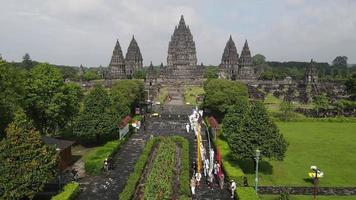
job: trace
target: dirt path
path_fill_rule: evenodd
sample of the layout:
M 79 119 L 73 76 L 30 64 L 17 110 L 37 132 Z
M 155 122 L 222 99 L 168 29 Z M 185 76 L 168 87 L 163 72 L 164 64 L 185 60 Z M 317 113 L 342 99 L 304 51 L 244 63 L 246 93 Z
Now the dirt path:
M 152 167 L 154 160 L 156 156 L 157 151 L 159 144 L 157 144 L 152 149 L 147 162 L 143 171 L 141 175 L 141 177 L 137 186 L 136 187 L 135 193 L 132 199 L 135 200 L 139 200 L 144 199 L 144 187 L 146 180 L 152 169 Z
M 176 145 L 175 162 L 175 166 L 176 166 L 174 170 L 173 180 L 172 187 L 172 198 L 170 199 L 179 199 L 180 180 L 181 164 L 181 148 L 177 143 Z

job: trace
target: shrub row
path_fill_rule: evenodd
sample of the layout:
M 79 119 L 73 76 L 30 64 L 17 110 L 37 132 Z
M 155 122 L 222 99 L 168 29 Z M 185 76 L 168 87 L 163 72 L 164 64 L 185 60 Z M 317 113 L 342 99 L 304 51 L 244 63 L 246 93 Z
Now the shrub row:
M 79 184 L 76 182 L 70 182 L 64 186 L 64 190 L 60 193 L 55 196 L 52 197 L 51 200 L 74 200 L 77 196 L 79 193 Z
M 179 177 L 180 185 L 179 193 L 180 197 L 179 198 L 180 200 L 189 199 L 190 193 L 190 184 L 189 179 L 190 181 L 189 172 L 189 162 L 190 164 L 189 157 L 189 144 L 188 140 L 182 137 L 178 136 L 174 136 L 173 139 L 180 145 L 181 149 L 181 169 Z
M 171 138 L 166 138 L 162 140 L 158 148 L 156 156 L 154 160 L 152 168 L 150 173 L 147 178 L 145 185 L 144 192 L 144 199 L 168 199 L 171 197 L 172 191 L 173 170 L 175 166 L 176 157 L 174 156 L 176 152 L 176 145 L 175 141 Z M 164 165 L 165 170 L 161 169 Z
M 162 138 L 158 137 L 157 137 L 150 139 L 145 146 L 142 153 L 138 159 L 135 165 L 134 170 L 130 175 L 128 179 L 124 189 L 119 195 L 119 199 L 122 200 L 130 200 L 134 194 L 137 185 L 139 181 L 144 168 L 146 164 L 152 149 Z
M 104 145 L 90 152 L 83 158 L 85 166 L 85 170 L 87 174 L 91 175 L 95 175 L 100 174 L 103 168 L 104 164 L 104 160 L 110 156 L 114 155 L 119 149 L 120 147 L 127 139 L 126 138 L 122 140 L 117 140 L 108 142 Z

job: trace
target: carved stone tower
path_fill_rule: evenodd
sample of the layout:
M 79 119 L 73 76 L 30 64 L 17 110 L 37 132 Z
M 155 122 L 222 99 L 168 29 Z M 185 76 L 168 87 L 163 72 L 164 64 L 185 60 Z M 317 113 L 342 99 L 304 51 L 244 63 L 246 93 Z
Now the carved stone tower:
M 251 53 L 248 44 L 247 40 L 245 40 L 245 43 L 242 50 L 239 61 L 239 67 L 238 78 L 241 79 L 254 79 L 255 77 L 255 75 L 253 67 Z
M 114 48 L 113 52 L 109 66 L 109 71 L 108 78 L 111 79 L 122 79 L 126 78 L 125 67 L 125 62 L 121 48 L 119 41 L 117 40 L 116 44 Z
M 202 68 L 199 66 L 197 66 L 197 62 L 195 42 L 194 43 L 193 37 L 189 28 L 185 23 L 183 15 L 182 15 L 179 22 L 179 25 L 175 27 L 173 34 L 171 37 L 171 41 L 169 42 L 167 60 L 167 65 L 161 73 L 161 78 L 166 81 L 177 80 L 193 80 L 202 78 L 203 72 Z
M 130 78 L 132 77 L 134 72 L 143 68 L 143 62 L 142 55 L 139 48 L 138 44 L 133 36 L 128 48 L 126 55 L 125 64 L 126 77 Z
M 239 56 L 234 41 L 233 42 L 231 35 L 228 41 L 225 46 L 221 61 L 221 63 L 219 66 L 219 77 L 221 78 L 232 79 L 236 79 L 236 74 L 237 76 L 239 65 L 238 67 L 239 61 Z
M 305 84 L 312 84 L 317 83 L 318 79 L 318 76 L 317 69 L 313 60 L 312 58 L 311 61 L 309 65 L 307 65 L 305 73 Z

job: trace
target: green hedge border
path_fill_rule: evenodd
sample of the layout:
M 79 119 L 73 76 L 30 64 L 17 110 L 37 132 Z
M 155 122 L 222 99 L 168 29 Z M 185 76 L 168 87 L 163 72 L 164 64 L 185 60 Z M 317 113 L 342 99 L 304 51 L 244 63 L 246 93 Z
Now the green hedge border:
M 79 184 L 76 182 L 70 182 L 64 186 L 64 190 L 60 193 L 55 196 L 52 197 L 51 200 L 74 200 L 78 195 L 80 191 L 79 188 Z
M 128 179 L 124 189 L 119 195 L 119 200 L 130 200 L 134 194 L 135 190 L 144 168 L 147 162 L 147 160 L 151 152 L 153 147 L 163 139 L 163 137 L 154 137 L 148 141 L 142 153 L 138 159 L 135 165 L 134 170 L 130 175 Z M 173 140 L 181 145 L 182 150 L 181 165 L 182 166 L 180 176 L 180 182 L 179 199 L 182 200 L 191 199 L 190 189 L 189 182 L 189 162 L 190 164 L 189 155 L 189 141 L 181 136 L 172 136 Z
M 162 137 L 154 137 L 147 142 L 144 148 L 142 153 L 138 159 L 135 165 L 134 170 L 130 175 L 127 181 L 124 189 L 119 195 L 119 199 L 122 200 L 130 200 L 134 194 L 135 190 L 145 166 L 148 158 L 154 145 L 155 145 L 162 140 Z
M 128 137 L 123 138 L 125 139 L 120 140 L 110 141 L 108 142 L 104 145 L 90 152 L 86 155 L 83 158 L 85 170 L 88 175 L 97 175 L 101 173 L 104 166 L 104 160 L 110 156 L 113 156 L 120 148 L 122 144 L 126 141 Z

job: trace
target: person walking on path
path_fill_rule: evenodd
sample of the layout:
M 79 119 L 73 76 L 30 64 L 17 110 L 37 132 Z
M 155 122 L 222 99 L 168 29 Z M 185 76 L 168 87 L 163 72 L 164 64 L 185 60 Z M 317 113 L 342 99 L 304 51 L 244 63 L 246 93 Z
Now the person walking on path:
M 186 124 L 186 129 L 187 133 L 189 133 L 190 127 L 189 123 Z
M 190 183 L 190 184 L 192 195 L 195 195 L 195 193 L 196 181 L 194 177 L 192 177 Z
M 221 173 L 219 177 L 219 181 L 220 189 L 223 190 L 224 184 L 224 178 L 225 178 L 223 173 Z
M 206 177 L 208 173 L 209 169 L 209 160 L 207 157 L 204 161 L 204 176 Z
M 231 198 L 234 198 L 234 192 L 236 189 L 236 184 L 233 179 L 231 182 L 230 188 L 231 192 Z
M 199 172 L 195 174 L 196 182 L 196 186 L 199 187 L 201 178 L 201 172 L 200 174 Z
M 209 187 L 212 191 L 213 190 L 214 178 L 214 177 L 212 173 L 209 173 L 208 181 Z

